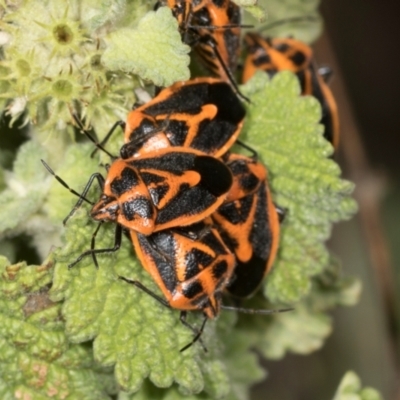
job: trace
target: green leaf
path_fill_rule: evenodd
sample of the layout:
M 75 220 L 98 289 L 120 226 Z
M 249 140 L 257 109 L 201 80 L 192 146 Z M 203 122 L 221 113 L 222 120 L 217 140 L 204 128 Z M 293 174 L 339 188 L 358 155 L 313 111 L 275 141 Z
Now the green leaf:
M 179 311 L 166 308 L 149 295 L 123 281 L 119 280 L 118 275 L 139 281 L 152 291 L 159 294 L 157 287 L 132 254 L 131 244 L 124 239 L 122 247 L 116 254 L 107 254 L 98 257 L 100 267 L 97 271 L 90 256 L 85 258 L 71 270 L 66 266 L 90 247 L 90 238 L 97 224 L 87 219 L 87 210 L 80 208 L 68 223 L 66 231 L 67 245 L 56 253 L 57 262 L 51 294 L 53 300 L 64 300 L 63 315 L 66 322 L 66 331 L 70 340 L 77 343 L 94 339 L 94 356 L 104 366 L 115 365 L 115 372 L 118 383 L 125 391 L 132 392 L 138 391 L 147 377 L 156 387 L 167 388 L 176 383 L 181 394 L 190 395 L 204 391 L 213 398 L 220 398 L 227 395 L 230 389 L 229 379 L 225 365 L 221 359 L 229 343 L 222 343 L 216 333 L 216 322 L 208 321 L 202 339 L 209 350 L 206 354 L 198 343 L 182 353 L 179 350 L 193 339 L 193 333 L 179 321 Z M 96 248 L 112 247 L 114 226 L 112 225 L 100 231 L 96 241 Z M 190 313 L 189 318 L 190 323 L 198 327 L 203 319 L 201 313 Z M 232 329 L 233 320 L 228 328 Z
M 99 169 L 99 162 L 97 158 L 91 158 L 90 155 L 95 147 L 91 144 L 80 144 L 77 146 L 69 146 L 66 150 L 62 163 L 58 165 L 58 169 L 46 160 L 55 171 L 69 186 L 79 193 L 82 192 L 90 176 Z M 63 186 L 58 182 L 46 171 L 47 177 L 47 181 L 51 181 L 51 186 L 48 192 L 44 207 L 47 215 L 53 223 L 61 226 L 61 223 L 67 216 L 79 198 L 71 193 Z M 95 187 L 98 188 L 97 182 Z
M 383 400 L 383 397 L 375 389 L 367 387 L 363 389 L 359 378 L 354 372 L 350 371 L 345 374 L 333 399 L 334 400 Z
M 0 323 L 2 327 L 0 334 L 0 395 L 2 399 L 29 398 L 43 400 L 50 398 L 59 399 L 82 399 L 105 400 L 110 398 L 105 389 L 111 378 L 105 369 L 100 370 L 93 360 L 90 346 L 75 345 L 68 343 L 64 330 L 61 314 L 61 305 L 51 301 L 48 296 L 48 290 L 52 277 L 53 262 L 50 258 L 42 266 L 28 266 L 24 263 L 10 265 L 5 257 L 0 257 Z
M 250 398 L 250 388 L 252 384 L 261 381 L 265 378 L 266 373 L 260 366 L 258 362 L 258 357 L 255 353 L 250 351 L 250 348 L 255 346 L 255 336 L 251 337 L 246 332 L 238 331 L 236 325 L 225 331 L 221 332 L 220 336 L 227 348 L 223 359 L 227 367 L 232 389 L 226 399 L 231 400 L 246 400 Z
M 325 340 L 332 330 L 331 318 L 323 313 L 317 313 L 310 310 L 305 305 L 299 305 L 292 311 L 284 313 L 275 318 L 258 342 L 257 346 L 268 359 L 279 359 L 283 357 L 287 351 L 303 355 L 308 354 L 322 347 Z
M 46 153 L 42 146 L 33 141 L 27 141 L 20 149 L 14 164 L 14 172 L 9 174 L 7 181 L 7 188 L 1 192 L 0 201 L 0 236 L 11 233 L 14 230 L 22 230 L 29 220 L 41 206 L 47 190 L 45 180 L 46 172 L 40 162 L 40 157 L 45 157 Z
M 262 8 L 256 5 L 248 5 L 250 6 L 245 6 L 244 9 L 254 18 L 258 21 L 261 22 L 261 21 L 265 21 L 266 17 L 266 11 Z
M 261 378 L 263 374 L 258 365 L 256 357 L 247 351 L 253 342 L 247 340 L 244 334 L 236 334 L 234 328 L 236 318 L 234 313 L 223 313 L 217 323 L 209 320 L 202 338 L 207 348 L 206 354 L 198 343 L 182 353 L 178 351 L 192 340 L 193 333 L 179 322 L 179 311 L 167 309 L 141 290 L 117 278 L 121 276 L 138 280 L 151 290 L 160 295 L 158 288 L 133 255 L 131 243 L 124 237 L 121 248 L 117 253 L 98 255 L 100 267 L 97 271 L 91 258 L 86 257 L 69 271 L 67 265 L 72 262 L 84 251 L 90 249 L 90 241 L 97 224 L 88 217 L 89 206 L 83 205 L 68 221 L 65 232 L 65 246 L 56 252 L 56 265 L 50 297 L 55 301 L 64 301 L 63 316 L 66 322 L 66 334 L 73 343 L 85 342 L 94 339 L 94 357 L 104 366 L 114 366 L 118 384 L 127 392 L 154 390 L 153 386 L 170 389 L 174 394 L 177 390 L 184 395 L 193 395 L 201 392 L 210 398 L 221 398 L 231 392 L 230 399 L 244 400 L 249 384 Z M 69 185 L 79 191 L 83 178 L 96 171 L 88 153 L 90 147 L 79 144 L 70 148 L 58 172 Z M 53 186 L 50 191 L 49 209 L 56 203 L 67 203 L 62 207 L 58 206 L 53 218 L 64 218 L 75 199 L 53 178 Z M 113 247 L 115 224 L 105 224 L 96 238 L 96 248 Z M 202 314 L 194 312 L 188 316 L 190 323 L 197 327 L 203 322 Z M 99 190 L 96 184 L 86 197 L 93 202 L 99 197 Z M 242 363 L 244 359 L 249 367 L 243 372 Z M 170 391 L 163 390 L 159 396 L 166 396 Z
M 322 274 L 311 280 L 311 292 L 304 300 L 294 306 L 294 310 L 279 314 L 270 319 L 258 316 L 241 316 L 239 325 L 239 329 L 243 330 L 247 336 L 256 336 L 255 346 L 266 358 L 281 359 L 288 351 L 299 354 L 308 354 L 322 347 L 327 337 L 332 332 L 332 319 L 325 312 L 337 306 L 352 306 L 358 301 L 360 293 L 360 282 L 356 279 L 342 276 L 338 262 L 332 258 L 328 267 Z M 256 304 L 251 304 L 252 308 L 261 309 L 267 309 L 272 307 L 259 295 L 254 300 Z
M 187 45 L 183 44 L 179 33 L 177 20 L 173 17 L 170 8 L 162 7 L 155 12 L 150 12 L 141 19 L 136 29 L 124 28 L 110 34 L 107 40 L 108 47 L 102 57 L 102 61 L 108 69 L 135 73 L 143 79 L 152 81 L 155 85 L 168 86 L 176 81 L 189 79 L 190 75 L 188 66 L 190 60 L 188 54 L 190 49 Z
M 266 16 L 266 12 L 264 8 L 259 6 L 258 1 L 259 0 L 236 0 L 235 2 L 238 6 L 243 7 L 245 11 L 246 11 L 254 18 L 260 22 L 265 20 Z
M 321 112 L 319 103 L 313 97 L 301 97 L 299 84 L 296 77 L 287 71 L 276 75 L 271 82 L 265 73 L 258 73 L 247 85 L 243 86 L 243 93 L 251 99 L 251 103 L 247 107 L 247 116 L 242 136 L 248 145 L 258 152 L 269 172 L 269 180 L 275 203 L 288 210 L 281 229 L 280 249 L 275 265 L 265 287 L 265 293 L 273 303 L 293 304 L 308 294 L 311 288 L 310 278 L 322 272 L 329 264 L 329 254 L 324 244 L 325 240 L 329 237 L 332 223 L 341 220 L 350 218 L 356 210 L 356 204 L 350 195 L 354 187 L 351 183 L 340 179 L 340 170 L 337 164 L 329 157 L 333 152 L 332 146 L 322 137 L 322 127 L 319 123 Z
M 98 29 L 108 23 L 114 25 L 116 21 L 120 20 L 123 16 L 126 9 L 126 0 L 86 0 L 80 2 L 81 12 L 82 24 L 89 32 L 94 31 Z
M 266 21 L 261 25 L 257 25 L 257 21 L 248 17 L 244 19 L 246 24 L 255 24 L 255 29 L 269 37 L 287 37 L 291 36 L 307 43 L 312 43 L 320 36 L 323 26 L 321 18 L 318 12 L 320 0 L 259 0 L 256 5 L 261 9 L 265 10 L 267 17 Z M 297 20 L 298 17 L 304 17 L 304 19 Z
M 331 256 L 330 264 L 321 275 L 317 276 L 313 281 L 312 297 L 310 299 L 310 303 L 315 310 L 325 310 L 330 309 L 336 306 L 353 306 L 358 303 L 361 293 L 362 286 L 359 279 L 352 277 L 345 277 L 341 276 L 341 266 L 339 261 L 332 257 Z

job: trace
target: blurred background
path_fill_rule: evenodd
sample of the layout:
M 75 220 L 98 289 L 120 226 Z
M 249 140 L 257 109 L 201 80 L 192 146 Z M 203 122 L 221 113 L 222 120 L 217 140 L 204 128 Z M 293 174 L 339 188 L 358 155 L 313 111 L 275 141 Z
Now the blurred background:
M 346 274 L 358 275 L 363 283 L 363 292 L 359 304 L 355 307 L 337 309 L 333 314 L 334 330 L 323 349 L 309 356 L 291 355 L 281 361 L 264 363 L 270 376 L 267 382 L 254 387 L 253 399 L 267 399 L 288 400 L 318 400 L 331 399 L 344 373 L 351 369 L 357 372 L 364 386 L 371 386 L 380 391 L 384 399 L 400 399 L 399 359 L 400 355 L 399 333 L 400 329 L 400 155 L 400 57 L 395 54 L 399 51 L 400 33 L 398 22 L 400 3 L 395 0 L 322 0 L 321 10 L 325 23 L 325 33 L 315 45 L 315 54 L 318 65 L 330 65 L 334 71 L 334 79 L 331 86 L 338 103 L 341 121 L 341 140 L 339 152 L 336 158 L 342 167 L 344 176 L 357 184 L 355 195 L 360 207 L 358 215 L 350 221 L 335 226 L 330 244 L 333 253 L 341 259 Z

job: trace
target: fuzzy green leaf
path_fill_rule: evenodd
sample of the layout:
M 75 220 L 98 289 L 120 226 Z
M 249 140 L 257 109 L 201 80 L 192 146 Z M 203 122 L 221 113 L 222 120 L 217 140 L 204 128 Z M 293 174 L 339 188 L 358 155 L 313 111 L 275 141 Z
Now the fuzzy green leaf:
M 243 7 L 245 11 L 246 11 L 254 18 L 260 22 L 265 20 L 266 16 L 266 12 L 264 8 L 259 6 L 258 1 L 259 0 L 236 0 L 235 2 L 238 6 Z
M 332 257 L 329 265 L 323 273 L 315 278 L 312 283 L 313 287 L 312 291 L 312 295 L 309 302 L 312 307 L 317 310 L 324 310 L 339 306 L 353 306 L 358 303 L 361 293 L 362 286 L 360 280 L 353 277 L 341 277 L 341 266 L 338 260 L 337 260 Z
M 245 9 L 250 15 L 258 21 L 261 22 L 261 21 L 265 21 L 266 17 L 266 11 L 262 8 L 256 5 L 248 5 L 250 6 L 246 6 Z
M 307 43 L 311 43 L 317 39 L 320 35 L 322 30 L 322 21 L 318 11 L 320 0 L 259 0 L 256 5 L 261 9 L 265 10 L 267 18 L 264 24 L 258 26 L 255 20 L 247 17 L 244 23 L 255 24 L 255 29 L 269 37 L 285 37 L 292 36 Z M 291 18 L 296 18 L 304 16 L 304 20 L 294 20 L 290 21 Z M 271 27 L 272 23 L 275 26 Z
M 21 230 L 23 225 L 26 224 L 28 219 L 41 207 L 47 188 L 45 181 L 46 172 L 40 162 L 40 158 L 45 156 L 46 153 L 40 144 L 30 141 L 21 146 L 14 164 L 14 172 L 9 174 L 7 181 L 7 188 L 1 192 L 0 201 L 0 235 L 7 234 L 16 229 Z
M 179 33 L 177 20 L 173 17 L 170 8 L 162 7 L 155 12 L 150 12 L 143 17 L 139 23 L 137 29 L 121 29 L 109 35 L 107 40 L 108 46 L 102 57 L 102 61 L 106 67 L 112 70 L 120 70 L 137 74 L 143 79 L 152 81 L 155 85 L 168 86 L 176 81 L 189 79 L 190 75 L 188 67 L 190 61 L 188 54 L 190 49 L 187 45 L 183 44 Z
M 324 314 L 312 312 L 303 305 L 298 305 L 295 310 L 283 314 L 276 318 L 261 337 L 257 347 L 262 350 L 263 354 L 270 359 L 280 359 L 289 351 L 299 354 L 308 354 L 318 349 L 323 345 L 324 341 L 331 332 L 331 318 Z
M 66 332 L 72 342 L 83 342 L 94 338 L 94 353 L 96 359 L 104 366 L 115 365 L 116 380 L 125 391 L 136 392 L 141 388 L 144 379 L 148 378 L 156 387 L 168 388 L 175 382 L 182 394 L 195 394 L 204 390 L 212 398 L 220 398 L 227 395 L 230 389 L 229 380 L 225 364 L 221 361 L 224 347 L 229 345 L 220 342 L 215 332 L 217 323 L 209 321 L 202 337 L 208 349 L 208 353 L 204 353 L 200 345 L 196 344 L 183 353 L 178 352 L 181 348 L 192 340 L 192 332 L 179 322 L 179 311 L 167 309 L 146 293 L 118 279 L 118 275 L 138 280 L 155 293 L 159 293 L 155 284 L 132 255 L 131 244 L 125 240 L 121 249 L 116 254 L 99 256 L 100 269 L 96 270 L 90 257 L 84 259 L 70 271 L 66 266 L 90 246 L 90 239 L 96 225 L 88 220 L 87 211 L 79 209 L 69 223 L 66 232 L 67 245 L 56 254 L 57 261 L 51 293 L 54 300 L 64 300 L 63 315 L 66 321 Z M 99 233 L 96 243 L 96 248 L 111 247 L 113 242 L 113 225 Z M 190 322 L 198 327 L 203 319 L 200 313 L 191 313 Z
M 259 367 L 256 354 L 249 352 L 249 348 L 255 344 L 256 336 L 249 336 L 247 332 L 237 331 L 233 324 L 236 320 L 236 315 L 232 313 L 223 313 L 218 322 L 218 326 L 217 333 L 223 338 L 224 346 L 223 351 L 220 356 L 227 368 L 230 379 L 230 393 L 223 399 L 230 400 L 245 400 L 249 399 L 249 388 L 251 384 L 261 380 L 265 377 L 265 372 Z M 168 389 L 160 389 L 146 381 L 139 392 L 131 395 L 125 393 L 121 393 L 118 400 L 145 400 L 149 399 L 156 400 L 213 400 L 215 397 L 204 392 L 196 395 L 188 396 L 181 394 L 178 389 L 177 384 Z
M 86 0 L 80 2 L 82 23 L 85 28 L 92 32 L 108 23 L 109 24 L 114 24 L 119 21 L 126 11 L 126 0 Z
M 56 169 L 56 173 L 79 193 L 82 192 L 91 174 L 97 171 L 99 167 L 99 161 L 95 158 L 91 158 L 90 155 L 94 148 L 92 144 L 81 144 L 78 146 L 71 146 L 66 150 L 65 155 L 61 165 Z M 47 194 L 46 202 L 43 207 L 52 222 L 59 225 L 69 213 L 76 202 L 78 198 L 67 190 L 65 187 L 54 181 L 54 179 L 46 170 L 47 180 L 53 182 Z M 45 160 L 52 168 L 56 168 L 51 163 L 51 161 Z
M 90 346 L 73 345 L 69 344 L 64 332 L 60 304 L 53 303 L 48 296 L 48 288 L 51 283 L 53 263 L 51 259 L 40 266 L 28 266 L 24 263 L 10 265 L 5 257 L 0 257 L 0 323 L 2 327 L 0 334 L 0 395 L 1 399 L 29 398 L 41 400 L 52 398 L 61 400 L 66 398 L 81 399 L 106 400 L 110 398 L 105 391 L 105 385 L 110 379 L 104 371 L 95 373 L 96 366 L 92 357 Z
M 209 351 L 205 354 L 200 345 L 196 344 L 182 354 L 178 350 L 191 341 L 193 333 L 179 322 L 179 311 L 167 309 L 147 294 L 119 279 L 118 275 L 136 279 L 156 293 L 160 294 L 157 287 L 132 254 L 132 245 L 124 238 L 121 249 L 115 254 L 98 255 L 100 267 L 97 271 L 90 256 L 84 259 L 69 271 L 67 265 L 72 262 L 84 251 L 90 248 L 91 236 L 97 225 L 88 217 L 88 206 L 79 208 L 66 225 L 66 246 L 55 254 L 57 262 L 51 294 L 53 300 L 64 300 L 63 314 L 69 339 L 74 342 L 82 342 L 94 339 L 94 357 L 104 366 L 115 366 L 115 372 L 118 383 L 125 391 L 136 392 L 146 383 L 142 390 L 156 390 L 152 387 L 169 388 L 173 393 L 177 390 L 184 395 L 202 393 L 201 398 L 221 398 L 231 392 L 230 399 L 239 400 L 245 399 L 249 384 L 264 376 L 257 364 L 257 360 L 247 349 L 253 344 L 243 335 L 234 335 L 235 313 L 223 313 L 217 324 L 213 321 L 208 321 L 203 339 Z M 58 171 L 64 179 L 64 172 L 68 174 L 67 183 L 78 190 L 83 185 L 82 178 L 96 172 L 88 154 L 89 146 L 73 146 L 66 155 L 64 163 Z M 54 218 L 64 218 L 74 200 L 64 187 L 53 179 L 53 186 L 50 190 L 51 198 L 47 207 Z M 108 224 L 101 229 L 96 240 L 96 248 L 113 247 L 115 224 Z M 202 313 L 190 313 L 189 320 L 195 327 L 202 323 Z M 86 196 L 93 201 L 100 195 L 96 186 Z M 244 359 L 249 367 L 243 372 L 242 363 Z M 168 391 L 162 390 L 159 396 L 167 396 Z M 62 208 L 56 204 L 63 203 L 68 204 Z
M 353 305 L 358 300 L 360 292 L 360 284 L 358 280 L 341 275 L 338 263 L 333 260 L 323 274 L 311 280 L 312 291 L 307 298 L 294 306 L 294 310 L 279 314 L 272 318 L 262 317 L 258 315 L 241 315 L 236 330 L 242 332 L 248 339 L 252 338 L 255 347 L 266 357 L 272 359 L 281 359 L 288 351 L 299 354 L 308 354 L 320 348 L 332 330 L 332 319 L 325 314 L 326 311 L 339 305 L 344 306 Z M 271 307 L 262 296 L 258 294 L 244 306 L 256 309 L 267 309 Z
M 332 223 L 350 217 L 356 210 L 356 205 L 350 195 L 354 187 L 351 183 L 340 179 L 340 169 L 334 161 L 327 157 L 332 154 L 332 146 L 322 137 L 322 127 L 319 123 L 321 112 L 319 103 L 313 97 L 300 97 L 300 88 L 296 77 L 287 71 L 276 75 L 271 82 L 265 73 L 259 73 L 243 88 L 243 92 L 250 98 L 252 103 L 247 107 L 247 116 L 243 133 L 246 143 L 259 153 L 269 172 L 269 180 L 276 204 L 288 210 L 281 232 L 280 250 L 274 269 L 270 275 L 264 290 L 273 303 L 293 304 L 309 293 L 311 287 L 310 278 L 322 272 L 329 263 L 329 254 L 323 242 L 329 237 Z
M 354 372 L 350 371 L 346 373 L 341 382 L 333 400 L 383 400 L 382 396 L 375 389 L 367 387 L 366 388 L 362 388 L 361 382 L 358 376 Z

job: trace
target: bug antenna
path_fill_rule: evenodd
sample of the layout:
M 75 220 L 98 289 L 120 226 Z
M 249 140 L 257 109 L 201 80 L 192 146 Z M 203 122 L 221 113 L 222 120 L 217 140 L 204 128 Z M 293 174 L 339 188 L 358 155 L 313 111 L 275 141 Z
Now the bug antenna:
M 79 128 L 95 145 L 97 148 L 107 154 L 110 158 L 114 159 L 118 158 L 117 157 L 113 155 L 102 146 L 88 131 L 83 125 L 82 121 L 79 118 L 75 113 L 73 113 L 73 117 Z
M 291 311 L 295 310 L 293 309 L 295 308 L 275 309 L 251 309 L 233 306 L 231 306 L 221 305 L 221 309 L 223 309 L 229 311 L 234 311 L 239 312 L 245 314 L 250 314 L 267 315 L 281 313 Z
M 204 330 L 208 317 L 205 315 L 201 326 L 199 330 L 197 332 L 192 341 L 179 350 L 181 351 L 179 352 L 183 352 L 189 348 L 195 343 L 198 341 L 199 341 L 202 346 L 204 351 L 207 352 L 207 348 L 204 345 L 201 340 L 201 336 Z M 192 330 L 193 330 L 193 326 L 192 328 L 189 324 L 185 323 L 183 319 L 181 317 L 181 322 L 182 322 Z
M 80 193 L 79 193 L 73 189 L 62 179 L 56 174 L 55 173 L 45 161 L 41 159 L 41 161 L 44 166 L 50 174 L 54 176 L 58 182 L 73 194 L 89 204 L 93 206 L 94 204 L 93 202 L 89 200 Z
M 304 15 L 302 16 L 298 16 L 284 19 L 275 21 L 264 25 L 261 25 L 258 29 L 257 27 L 257 31 L 261 33 L 272 29 L 279 26 L 291 23 L 302 22 L 312 22 L 319 21 L 320 18 L 316 16 L 308 15 Z
M 247 28 L 254 28 L 254 25 L 244 24 L 227 24 L 225 25 L 217 25 L 219 26 L 213 25 L 188 25 L 187 27 L 195 30 L 206 29 L 213 31 L 222 30 L 222 29 Z

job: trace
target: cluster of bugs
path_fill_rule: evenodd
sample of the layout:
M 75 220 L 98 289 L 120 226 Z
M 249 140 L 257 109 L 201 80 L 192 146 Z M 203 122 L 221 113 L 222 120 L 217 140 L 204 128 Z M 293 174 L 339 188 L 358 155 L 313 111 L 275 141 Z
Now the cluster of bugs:
M 248 100 L 240 93 L 234 77 L 240 54 L 241 15 L 239 7 L 229 0 L 161 0 L 155 5 L 170 7 L 179 24 L 182 40 L 193 47 L 213 77 L 200 77 L 176 83 L 169 87 L 160 89 L 154 99 L 130 111 L 125 122 L 118 121 L 100 144 L 86 132 L 92 141 L 112 158 L 105 179 L 99 172 L 92 175 L 82 193 L 75 192 L 42 161 L 52 175 L 79 198 L 64 223 L 85 200 L 92 205 L 90 216 L 100 223 L 94 237 L 103 222 L 115 223 L 115 242 L 113 247 L 105 249 L 95 248 L 93 239 L 91 248 L 70 264 L 71 268 L 87 255 L 92 257 L 98 267 L 97 254 L 119 250 L 123 233 L 128 236 L 142 265 L 160 289 L 162 296 L 154 293 L 137 281 L 125 277 L 121 279 L 140 288 L 168 307 L 181 310 L 181 322 L 194 332 L 193 340 L 180 351 L 184 350 L 200 339 L 206 320 L 215 318 L 222 308 L 232 308 L 221 304 L 223 295 L 228 294 L 239 299 L 248 298 L 257 290 L 266 274 L 270 271 L 278 250 L 280 226 L 284 212 L 273 203 L 268 183 L 268 172 L 252 149 L 238 140 L 245 117 L 244 101 Z M 332 95 L 326 83 L 328 72 L 323 73 L 315 67 L 310 47 L 293 39 L 266 39 L 255 33 L 247 33 L 244 38 L 247 50 L 242 81 L 246 81 L 259 69 L 271 75 L 286 68 L 297 74 L 301 83 L 303 94 L 313 94 L 321 103 L 324 112 L 321 122 L 325 125 L 325 137 L 336 146 L 338 139 L 338 126 L 336 106 Z M 124 141 L 118 158 L 107 152 L 104 146 L 119 125 L 124 129 Z M 187 311 L 200 310 L 205 315 L 202 325 L 198 330 L 186 322 Z M 92 185 L 97 182 L 101 190 L 101 197 L 95 202 L 89 201 L 86 197 Z M 233 153 L 231 146 L 236 143 L 248 150 L 249 156 Z M 265 314 L 286 310 L 259 310 Z M 239 309 L 245 312 L 254 312 L 258 310 Z

